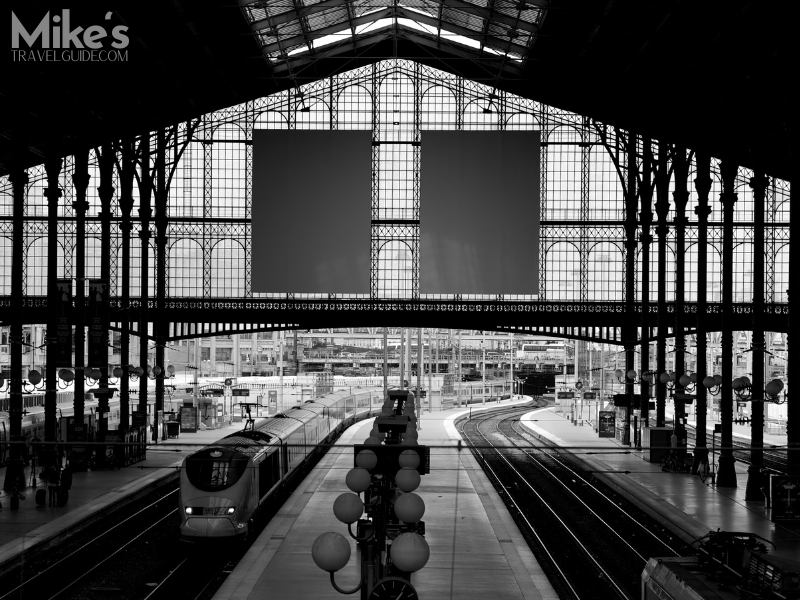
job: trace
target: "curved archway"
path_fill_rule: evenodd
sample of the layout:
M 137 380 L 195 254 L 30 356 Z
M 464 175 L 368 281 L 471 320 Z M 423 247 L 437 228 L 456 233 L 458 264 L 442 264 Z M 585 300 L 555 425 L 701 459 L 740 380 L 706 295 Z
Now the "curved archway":
M 413 262 L 413 255 L 411 247 L 405 242 L 400 240 L 390 240 L 380 246 L 377 259 L 378 263 L 378 298 L 411 298 L 413 290 L 413 283 L 411 277 Z
M 580 295 L 580 255 L 578 247 L 571 242 L 555 242 L 545 252 L 545 261 L 546 277 L 545 296 L 547 300 L 578 300 Z
M 276 110 L 266 110 L 258 113 L 254 122 L 254 129 L 289 129 L 288 117 L 285 112 Z
M 489 98 L 483 98 L 479 99 L 472 99 L 464 106 L 463 123 L 464 130 L 494 130 L 498 129 L 498 114 L 496 109 L 489 102 Z
M 591 247 L 588 261 L 589 271 L 588 275 L 589 295 L 589 300 L 600 301 L 620 301 L 624 299 L 624 287 L 620 285 L 620 274 L 625 271 L 624 254 L 622 250 L 617 244 L 610 242 L 600 242 Z
M 454 92 L 445 86 L 434 85 L 427 88 L 422 94 L 420 101 L 420 129 L 425 130 L 447 130 L 456 128 L 458 108 Z
M 580 145 L 582 138 L 581 132 L 570 126 L 563 126 L 550 131 L 547 136 L 546 158 L 547 180 L 546 186 L 547 194 L 545 205 L 545 215 L 541 215 L 543 220 L 558 220 L 571 219 L 580 214 L 581 196 L 581 189 L 582 149 Z
M 507 117 L 505 124 L 507 130 L 517 130 L 532 131 L 541 130 L 542 126 L 538 118 L 533 113 L 525 112 L 516 112 Z
M 7 237 L 0 237 L 0 257 L 7 257 L 0 261 L 0 295 L 7 296 L 11 294 L 11 261 L 13 245 L 12 243 L 12 239 Z
M 614 221 L 622 218 L 624 214 L 624 197 L 622 185 L 614 163 L 605 147 L 599 144 L 594 144 L 589 151 L 589 219 L 606 220 Z
M 346 87 L 339 93 L 336 99 L 337 125 L 338 129 L 353 130 L 372 130 L 372 122 L 373 100 L 369 89 L 361 85 L 354 84 Z
M 169 247 L 168 256 L 168 296 L 175 297 L 203 297 L 203 253 L 201 245 L 194 239 L 178 239 Z
M 713 243 L 707 243 L 707 258 L 706 262 L 707 274 L 706 279 L 707 283 L 706 298 L 707 302 L 721 302 L 721 253 Z M 697 301 L 697 272 L 698 254 L 697 243 L 693 243 L 687 246 L 685 256 L 685 300 Z
M 225 239 L 217 242 L 211 249 L 211 286 L 210 295 L 216 297 L 240 297 L 245 295 L 245 249 L 238 240 Z
M 142 241 L 136 234 L 131 235 L 130 256 L 130 297 L 141 297 L 142 245 Z M 148 274 L 147 281 L 148 295 L 153 294 L 155 289 L 155 245 L 151 242 L 147 245 L 148 251 Z M 169 294 L 169 287 L 166 292 Z
M 774 302 L 788 302 L 789 274 L 789 244 L 784 244 L 776 250 L 774 258 Z

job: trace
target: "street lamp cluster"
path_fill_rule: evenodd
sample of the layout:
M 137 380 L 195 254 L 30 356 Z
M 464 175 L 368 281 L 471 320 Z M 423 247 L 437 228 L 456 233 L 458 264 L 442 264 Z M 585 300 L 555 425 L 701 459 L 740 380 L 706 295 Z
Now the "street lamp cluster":
M 671 371 L 664 372 L 660 374 L 654 371 L 645 371 L 641 375 L 634 369 L 625 372 L 618 368 L 614 373 L 619 383 L 624 384 L 637 384 L 646 383 L 652 386 L 658 381 L 666 385 L 669 390 L 673 390 L 677 382 L 687 392 L 691 393 L 697 388 L 697 374 L 690 372 L 684 373 L 677 377 L 675 373 Z M 764 401 L 781 404 L 786 402 L 787 394 L 784 390 L 784 384 L 782 380 L 776 378 L 767 383 L 764 389 Z M 732 380 L 732 388 L 738 400 L 744 402 L 750 401 L 752 397 L 752 382 L 746 375 Z M 712 395 L 719 395 L 722 383 L 722 376 L 718 374 L 711 376 L 707 376 L 702 379 L 701 384 Z
M 113 367 L 112 376 L 118 380 L 126 373 L 131 380 L 140 379 L 146 372 L 148 379 L 156 379 L 162 376 L 172 378 L 176 372 L 174 366 L 170 365 L 165 370 L 159 366 L 149 366 L 145 369 L 140 366 L 129 365 L 125 368 L 119 366 Z M 27 378 L 22 380 L 22 392 L 29 393 L 46 390 L 46 381 L 40 371 L 34 369 L 29 371 Z M 57 389 L 66 389 L 75 379 L 75 372 L 68 368 L 62 368 L 57 371 Z M 84 370 L 85 381 L 91 385 L 97 383 L 102 377 L 102 371 L 98 368 Z M 0 392 L 7 391 L 10 377 L 0 374 Z
M 354 589 L 344 590 L 335 582 L 335 572 L 346 566 L 351 554 L 350 544 L 344 536 L 335 532 L 322 533 L 312 545 L 312 557 L 316 565 L 329 573 L 332 586 L 340 593 L 351 594 L 360 591 L 362 600 L 415 600 L 418 596 L 410 580 L 411 575 L 427 563 L 430 551 L 424 536 L 426 526 L 422 520 L 425 509 L 424 500 L 413 491 L 420 485 L 421 475 L 428 472 L 429 448 L 417 444 L 417 421 L 413 393 L 406 390 L 390 390 L 381 413 L 363 444 L 355 446 L 355 465 L 346 476 L 346 485 L 351 491 L 339 495 L 332 506 L 336 518 L 347 525 L 349 534 L 357 542 L 361 559 L 361 580 Z M 356 533 L 351 529 L 356 522 Z

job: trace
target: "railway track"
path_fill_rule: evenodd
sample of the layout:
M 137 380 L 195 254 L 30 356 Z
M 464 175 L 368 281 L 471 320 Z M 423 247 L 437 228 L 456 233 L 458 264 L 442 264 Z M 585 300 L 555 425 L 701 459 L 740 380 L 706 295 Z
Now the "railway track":
M 79 530 L 25 554 L 15 565 L 6 565 L 0 575 L 0 600 L 19 600 L 32 598 L 54 600 L 65 598 L 133 598 L 146 566 L 158 562 L 160 552 L 169 551 L 165 546 L 166 536 L 177 524 L 177 477 L 171 477 L 147 494 L 94 519 Z M 141 554 L 141 560 L 132 560 L 132 552 Z M 124 578 L 117 577 L 116 573 L 124 573 Z
M 186 544 L 179 539 L 178 477 L 176 473 L 165 479 L 158 486 L 118 506 L 108 514 L 96 515 L 81 526 L 79 530 L 66 532 L 48 544 L 25 553 L 15 563 L 0 566 L 0 600 L 59 600 L 64 599 L 95 600 L 152 600 L 169 599 L 206 600 L 211 598 L 271 517 L 327 451 L 327 447 L 311 454 L 308 460 L 289 475 L 265 503 L 247 540 L 228 542 L 213 541 L 209 544 Z
M 519 417 L 533 408 L 529 405 L 524 407 L 509 407 L 459 421 L 459 429 L 503 498 L 553 585 L 562 598 L 581 600 L 617 598 L 631 600 L 639 597 L 640 576 L 647 559 L 652 556 L 669 556 L 690 552 L 687 547 L 638 509 L 573 466 L 556 450 L 544 447 L 519 425 Z
M 786 474 L 788 470 L 788 459 L 786 449 L 777 448 L 766 444 L 763 451 L 763 467 L 777 474 Z M 746 464 L 750 464 L 750 445 L 735 438 L 733 440 L 733 452 L 734 458 L 738 461 Z M 686 427 L 688 444 L 693 447 L 695 440 L 695 427 L 690 425 Z M 707 435 L 707 446 L 710 452 L 712 448 L 711 440 L 711 431 Z M 716 450 L 719 454 L 719 434 L 716 434 L 717 445 Z

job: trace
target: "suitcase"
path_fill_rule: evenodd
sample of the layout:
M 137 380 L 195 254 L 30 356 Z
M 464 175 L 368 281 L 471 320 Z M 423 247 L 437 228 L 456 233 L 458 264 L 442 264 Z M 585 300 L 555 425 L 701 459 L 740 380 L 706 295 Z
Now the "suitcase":
M 57 493 L 57 506 L 61 507 L 65 506 L 68 500 L 69 491 L 65 489 L 60 487 Z
M 38 488 L 35 493 L 35 503 L 37 507 L 42 507 L 46 505 L 47 501 L 47 492 L 45 488 Z

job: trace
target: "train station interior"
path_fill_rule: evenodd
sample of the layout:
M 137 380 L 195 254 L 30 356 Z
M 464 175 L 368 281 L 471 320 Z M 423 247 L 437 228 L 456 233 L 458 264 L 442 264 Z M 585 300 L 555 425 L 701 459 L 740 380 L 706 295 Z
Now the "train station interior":
M 503 599 L 800 599 L 800 404 L 790 401 L 791 373 L 800 368 L 800 321 L 791 318 L 790 281 L 800 281 L 800 245 L 789 243 L 797 161 L 798 97 L 790 79 L 800 57 L 791 2 L 595 0 L 258 0 L 53 2 L 14 0 L 0 11 L 4 43 L 0 108 L 0 600 L 39 598 L 138 599 L 337 598 L 355 594 L 364 600 Z

